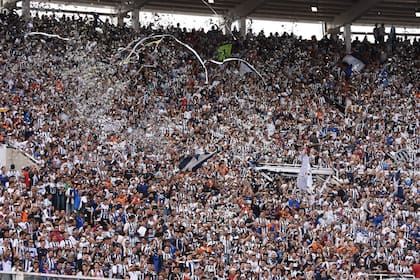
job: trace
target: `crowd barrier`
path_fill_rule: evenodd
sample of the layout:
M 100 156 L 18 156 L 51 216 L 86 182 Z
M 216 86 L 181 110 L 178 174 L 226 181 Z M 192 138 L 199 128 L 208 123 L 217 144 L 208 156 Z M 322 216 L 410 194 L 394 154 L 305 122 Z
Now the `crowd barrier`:
M 380 273 L 376 274 L 368 274 L 368 279 L 371 280 L 395 280 L 414 279 L 418 279 L 413 276 L 414 275 L 404 274 L 395 274 L 390 273 L 386 274 L 385 273 L 381 274 Z
M 100 278 L 80 276 L 59 275 L 53 274 L 27 273 L 21 272 L 12 272 L 14 271 L 8 272 L 0 271 L 0 279 L 3 280 L 56 280 L 65 279 L 88 280 L 102 280 L 107 278 Z M 387 273 L 389 274 L 381 273 L 375 274 L 367 274 L 369 280 L 398 280 L 413 279 L 417 279 L 413 275 L 405 274 L 397 274 Z
M 37 160 L 32 156 L 20 148 L 15 145 L 11 143 L 0 144 L 0 165 L 9 168 L 11 164 L 15 165 L 16 170 L 21 170 L 23 167 L 37 165 L 35 166 L 40 166 L 40 161 Z
M 0 271 L 0 279 L 3 280 L 55 280 L 66 279 L 87 280 L 103 280 L 104 278 L 87 277 L 83 276 L 76 276 L 62 275 L 50 274 L 32 273 L 16 272 L 12 271 L 8 272 Z

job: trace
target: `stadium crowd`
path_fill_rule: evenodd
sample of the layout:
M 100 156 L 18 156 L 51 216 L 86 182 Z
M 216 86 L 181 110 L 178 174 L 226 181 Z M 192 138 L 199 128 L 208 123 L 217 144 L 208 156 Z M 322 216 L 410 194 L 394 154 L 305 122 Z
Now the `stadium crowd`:
M 163 29 L 146 26 L 135 32 L 129 27 L 118 27 L 96 19 L 37 16 L 26 22 L 15 13 L 1 13 L 0 18 L 0 42 L 1 140 L 20 148 L 40 163 L 18 170 L 14 165 L 1 167 L 0 226 L 0 270 L 127 279 L 273 279 L 367 279 L 367 274 L 376 272 L 412 274 L 413 264 L 419 263 L 420 241 L 419 225 L 420 177 L 415 171 L 417 163 L 396 155 L 403 149 L 408 154 L 419 149 L 419 67 L 420 42 L 401 39 L 374 43 L 353 41 L 353 49 L 365 59 L 366 68 L 358 73 L 342 63 L 345 52 L 343 42 L 337 37 L 303 40 L 291 34 L 248 35 L 243 39 L 236 31 L 225 35 L 215 29 L 207 32 L 170 27 Z M 307 192 L 297 189 L 296 179 L 273 174 L 263 175 L 251 167 L 263 162 L 298 163 L 303 147 L 309 147 L 311 164 L 335 169 L 338 175 L 325 181 L 318 178 Z M 210 83 L 206 85 L 203 67 L 190 51 L 168 38 L 148 44 L 129 61 L 125 60 L 136 38 L 163 33 L 171 34 L 192 47 L 205 59 L 214 59 L 219 45 L 233 43 L 232 55 L 249 61 L 264 77 L 265 83 L 253 72 L 236 63 L 208 66 Z M 213 156 L 194 172 L 184 172 L 179 164 L 186 156 L 215 152 Z M 70 40 L 37 35 L 24 35 L 30 32 L 57 34 Z

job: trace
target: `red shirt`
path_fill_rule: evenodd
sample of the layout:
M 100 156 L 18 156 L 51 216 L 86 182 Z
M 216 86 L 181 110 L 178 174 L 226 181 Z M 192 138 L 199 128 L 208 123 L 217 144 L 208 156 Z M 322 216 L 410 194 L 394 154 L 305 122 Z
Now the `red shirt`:
M 31 187 L 30 182 L 29 172 L 25 170 L 22 173 L 22 174 L 24 177 L 24 181 L 27 188 L 30 188 Z
M 412 268 L 414 275 L 416 278 L 420 278 L 420 263 L 415 263 L 417 264 L 414 264 Z

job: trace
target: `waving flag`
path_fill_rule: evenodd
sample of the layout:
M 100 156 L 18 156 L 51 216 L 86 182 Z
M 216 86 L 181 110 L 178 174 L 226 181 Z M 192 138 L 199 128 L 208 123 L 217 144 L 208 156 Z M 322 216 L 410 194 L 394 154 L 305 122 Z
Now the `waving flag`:
M 217 152 L 212 152 L 214 153 L 197 154 L 190 156 L 185 157 L 181 162 L 179 165 L 179 168 L 181 172 L 191 171 L 195 172 L 196 171 L 208 160 Z
M 219 46 L 217 50 L 218 54 L 218 60 L 221 61 L 225 60 L 225 59 L 230 57 L 231 56 L 232 48 L 232 44 L 228 43 L 230 44 L 227 44 Z
M 403 186 L 399 184 L 399 181 L 401 176 L 401 172 L 399 169 L 398 171 L 394 176 L 393 180 L 395 192 L 395 195 L 397 198 L 404 199 L 404 193 Z
M 351 69 L 356 72 L 360 72 L 365 66 L 365 63 L 360 59 L 356 57 L 358 55 L 352 54 L 351 55 L 347 55 L 344 57 L 342 61 L 352 66 Z
M 394 156 L 395 160 L 397 160 L 399 162 L 410 162 L 411 160 L 410 153 L 406 149 L 402 149 L 398 151 L 397 151 Z
M 242 76 L 246 74 L 247 73 L 252 73 L 253 71 L 248 65 L 243 62 L 240 62 L 239 74 Z
M 303 192 L 312 191 L 313 181 L 312 177 L 312 173 L 309 158 L 309 153 L 308 149 L 305 149 L 302 154 L 301 159 L 302 164 L 300 170 L 297 181 L 297 185 L 301 192 Z

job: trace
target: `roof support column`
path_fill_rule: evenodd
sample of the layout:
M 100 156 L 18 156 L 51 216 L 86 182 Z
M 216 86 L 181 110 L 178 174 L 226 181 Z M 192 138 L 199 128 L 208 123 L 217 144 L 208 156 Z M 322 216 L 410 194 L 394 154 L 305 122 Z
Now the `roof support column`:
M 325 22 L 322 22 L 322 38 L 323 38 L 328 34 L 327 30 L 328 30 L 327 22 L 323 21 Z
M 344 37 L 346 49 L 346 53 L 349 54 L 351 53 L 351 34 L 352 36 L 351 29 L 351 24 L 346 24 L 344 27 Z
M 241 36 L 245 38 L 247 33 L 246 18 L 247 17 L 241 17 L 239 20 L 239 29 Z
M 22 15 L 25 21 L 28 21 L 30 18 L 30 0 L 22 0 Z
M 132 25 L 134 30 L 137 31 L 139 30 L 139 10 L 140 9 L 136 8 L 132 10 Z
M 123 27 L 124 25 L 124 20 L 125 14 L 123 13 L 119 13 L 117 17 L 117 24 L 119 27 Z

